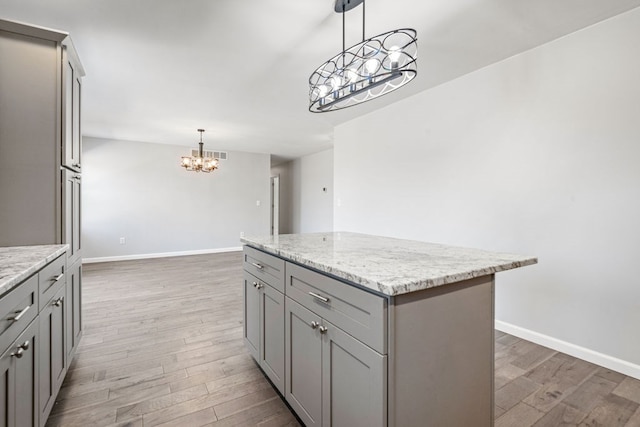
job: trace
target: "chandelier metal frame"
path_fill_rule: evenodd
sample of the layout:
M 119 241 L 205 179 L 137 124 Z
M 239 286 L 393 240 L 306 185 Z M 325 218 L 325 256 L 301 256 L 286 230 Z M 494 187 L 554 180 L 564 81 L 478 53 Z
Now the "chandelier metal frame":
M 204 145 L 202 139 L 202 134 L 206 131 L 203 129 L 196 130 L 200 133 L 200 139 L 198 151 L 198 156 L 183 156 L 181 159 L 181 166 L 185 168 L 187 171 L 191 171 L 209 173 L 217 169 L 219 164 L 218 159 L 214 158 L 215 157 L 204 156 Z
M 336 0 L 334 10 L 343 16 L 343 50 L 316 69 L 309 78 L 309 96 L 310 100 L 309 111 L 317 113 L 338 110 L 359 104 L 384 95 L 405 85 L 417 76 L 417 33 L 414 29 L 406 28 L 386 32 L 365 40 L 365 0 Z M 345 50 L 345 12 L 361 4 L 363 5 L 363 41 Z

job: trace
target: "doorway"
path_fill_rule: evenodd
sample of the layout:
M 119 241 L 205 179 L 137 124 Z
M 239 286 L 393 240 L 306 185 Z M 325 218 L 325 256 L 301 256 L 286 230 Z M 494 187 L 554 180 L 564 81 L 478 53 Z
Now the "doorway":
M 270 188 L 270 225 L 270 235 L 279 235 L 279 214 L 280 196 L 279 192 L 280 188 L 280 181 L 279 176 L 274 176 L 270 178 L 271 183 Z

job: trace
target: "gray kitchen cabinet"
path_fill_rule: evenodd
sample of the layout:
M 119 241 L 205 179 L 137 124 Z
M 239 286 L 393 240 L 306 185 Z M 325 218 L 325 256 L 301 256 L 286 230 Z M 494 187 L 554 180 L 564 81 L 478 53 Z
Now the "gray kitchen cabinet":
M 71 362 L 82 336 L 82 311 L 81 307 L 82 301 L 82 262 L 78 261 L 67 270 L 66 297 L 65 311 L 66 313 L 66 331 L 65 336 L 67 360 Z
M 71 260 L 79 256 L 79 215 L 80 203 L 75 203 L 75 209 L 69 209 L 70 201 L 66 199 L 65 183 L 61 176 L 61 168 L 80 172 L 81 134 L 80 124 L 81 80 L 84 72 L 68 33 L 0 19 L 0 88 L 0 200 L 12 200 L 0 206 L 0 246 L 11 246 L 68 243 L 72 246 Z M 79 200 L 79 192 L 75 193 L 74 198 Z
M 14 248 L 7 248 L 10 254 L 16 252 L 17 262 L 27 269 L 16 277 L 10 256 L 3 258 L 3 264 L 10 266 L 7 275 L 0 274 L 0 355 L 0 426 L 36 427 L 45 425 L 65 376 L 71 359 L 67 349 L 81 325 L 78 318 L 75 331 L 66 320 L 74 317 L 66 303 L 72 300 L 78 304 L 75 308 L 79 314 L 80 293 L 80 262 L 67 269 L 66 247 L 61 245 L 46 245 Z
M 331 323 L 291 299 L 286 297 L 286 337 L 285 341 L 286 355 L 286 399 L 307 426 L 352 426 L 373 427 L 386 425 L 386 356 L 380 354 Z
M 67 354 L 65 344 L 66 321 L 65 317 L 66 293 L 66 285 L 59 290 L 40 312 L 39 316 L 40 336 L 41 343 L 40 347 L 39 398 L 40 419 L 45 423 L 47 418 L 50 413 L 67 370 Z
M 38 398 L 38 384 L 39 346 L 40 342 L 37 317 L 27 327 L 18 337 L 3 353 L 0 357 L 0 426 L 5 427 L 39 426 Z
M 249 351 L 278 390 L 284 395 L 284 295 L 274 288 L 245 270 L 244 275 L 244 340 Z

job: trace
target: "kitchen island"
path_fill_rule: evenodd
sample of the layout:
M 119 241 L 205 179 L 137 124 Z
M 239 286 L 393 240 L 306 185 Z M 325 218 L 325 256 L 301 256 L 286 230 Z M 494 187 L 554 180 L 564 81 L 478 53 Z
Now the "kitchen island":
M 494 273 L 537 263 L 537 258 L 353 233 L 335 232 L 243 238 L 244 247 L 245 344 L 265 373 L 306 426 L 489 426 L 493 425 L 494 327 Z

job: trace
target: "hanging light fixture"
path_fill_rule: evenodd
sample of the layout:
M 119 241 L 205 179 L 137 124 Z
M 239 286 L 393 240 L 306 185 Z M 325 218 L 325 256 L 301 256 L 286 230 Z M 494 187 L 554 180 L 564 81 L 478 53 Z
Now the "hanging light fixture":
M 205 130 L 203 129 L 197 129 L 200 134 L 200 139 L 198 151 L 198 156 L 182 156 L 181 166 L 185 168 L 188 171 L 202 172 L 209 173 L 217 169 L 218 167 L 218 160 L 214 157 L 207 155 L 206 157 L 203 149 L 202 134 Z
M 381 96 L 397 89 L 414 79 L 417 74 L 417 31 L 407 28 L 390 31 L 365 40 L 365 0 L 336 0 L 334 9 L 338 13 L 342 13 L 343 27 L 343 50 L 314 71 L 309 78 L 310 94 L 310 102 L 309 111 L 317 113 L 338 110 L 362 103 Z M 363 7 L 363 41 L 345 50 L 345 13 L 362 3 Z

